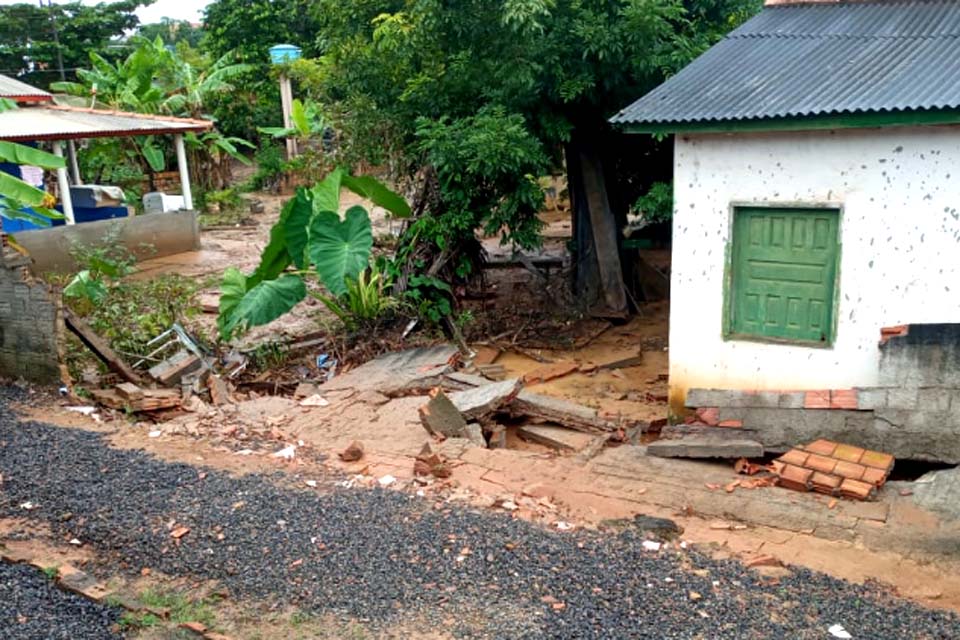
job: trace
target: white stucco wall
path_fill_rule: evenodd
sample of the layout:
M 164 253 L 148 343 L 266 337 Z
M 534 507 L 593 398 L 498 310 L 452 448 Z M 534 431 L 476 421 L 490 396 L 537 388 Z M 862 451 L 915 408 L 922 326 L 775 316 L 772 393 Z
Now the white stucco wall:
M 675 201 L 670 342 L 671 405 L 678 409 L 688 388 L 767 389 L 822 389 L 867 386 L 877 383 L 880 327 L 910 323 L 960 322 L 960 126 L 945 126 L 783 133 L 677 135 L 675 159 Z M 835 203 L 842 206 L 838 320 L 835 344 L 829 349 L 723 340 L 725 254 L 731 231 L 731 203 L 791 204 L 806 203 Z

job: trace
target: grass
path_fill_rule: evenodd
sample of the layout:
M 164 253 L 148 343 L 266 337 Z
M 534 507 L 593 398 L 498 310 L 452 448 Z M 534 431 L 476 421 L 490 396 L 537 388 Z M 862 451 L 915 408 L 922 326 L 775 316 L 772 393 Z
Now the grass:
M 59 572 L 59 568 L 55 566 L 50 566 L 42 569 L 43 573 L 45 574 L 47 578 L 53 580 L 57 577 Z
M 128 629 L 146 629 L 168 625 L 175 626 L 185 622 L 198 622 L 210 628 L 215 627 L 216 619 L 214 606 L 220 601 L 218 597 L 210 597 L 202 599 L 195 599 L 182 592 L 170 589 L 150 588 L 141 593 L 138 599 L 145 609 L 170 611 L 166 619 L 148 611 L 126 612 L 121 616 L 120 625 Z

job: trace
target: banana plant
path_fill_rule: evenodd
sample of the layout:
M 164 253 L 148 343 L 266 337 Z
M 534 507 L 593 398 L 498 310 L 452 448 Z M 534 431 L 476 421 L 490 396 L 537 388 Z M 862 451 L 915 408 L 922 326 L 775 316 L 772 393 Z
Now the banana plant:
M 346 188 L 387 210 L 394 217 L 403 218 L 411 216 L 411 209 L 403 198 L 370 176 L 355 177 L 338 168 L 311 189 L 301 188 L 285 205 L 278 221 L 271 230 L 269 241 L 261 256 L 261 263 L 253 273 L 245 275 L 235 268 L 226 270 L 222 283 L 218 322 L 221 338 L 227 340 L 253 327 L 267 324 L 289 312 L 308 295 L 306 278 L 318 279 L 330 294 L 328 307 L 343 309 L 339 302 L 344 297 L 349 310 L 351 291 L 368 299 L 361 303 L 370 309 L 373 290 L 383 293 L 382 280 L 366 276 L 373 244 L 373 237 L 369 214 L 362 206 L 353 206 L 340 217 L 340 193 Z
M 52 219 L 62 219 L 63 215 L 53 209 L 55 202 L 53 196 L 7 173 L 0 171 L 0 217 L 11 219 L 23 219 L 42 226 L 49 226 Z M 0 141 L 0 161 L 20 165 L 35 166 L 50 170 L 66 167 L 64 158 L 30 147 L 10 142 Z M 15 102 L 5 99 L 0 99 L 0 112 L 16 108 Z
M 298 99 L 293 99 L 291 106 L 291 127 L 258 127 L 259 132 L 277 138 L 283 138 L 294 137 L 305 140 L 315 136 L 321 136 L 329 126 L 319 106 L 312 101 L 302 102 Z

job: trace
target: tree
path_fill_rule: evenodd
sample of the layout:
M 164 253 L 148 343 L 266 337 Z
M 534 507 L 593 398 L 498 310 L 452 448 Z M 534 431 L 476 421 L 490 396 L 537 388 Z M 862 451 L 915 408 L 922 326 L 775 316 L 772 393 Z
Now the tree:
M 436 244 L 436 260 L 443 261 L 469 250 L 475 228 L 504 229 L 504 239 L 526 248 L 536 243 L 537 213 L 542 196 L 534 179 L 553 166 L 565 165 L 575 213 L 574 224 L 578 249 L 578 289 L 590 307 L 617 317 L 627 311 L 627 299 L 619 256 L 619 218 L 642 191 L 625 159 L 629 157 L 606 122 L 609 116 L 665 79 L 759 7 L 759 0 L 464 0 L 455 4 L 429 0 L 317 0 L 317 16 L 323 23 L 318 41 L 323 44 L 321 96 L 338 119 L 344 153 L 376 162 L 390 161 L 408 175 L 431 176 L 435 187 L 425 189 L 413 235 Z M 657 157 L 656 141 L 633 140 L 632 156 Z M 463 271 L 463 259 L 450 262 Z
M 90 52 L 91 69 L 78 69 L 79 82 L 54 82 L 53 89 L 84 98 L 85 103 L 112 109 L 191 118 L 205 118 L 209 103 L 215 96 L 230 93 L 233 89 L 232 81 L 250 71 L 249 65 L 235 64 L 228 54 L 214 61 L 203 59 L 199 68 L 182 57 L 179 51 L 168 48 L 159 36 L 153 41 L 134 36 L 130 43 L 134 48 L 126 58 L 112 63 L 96 52 Z M 223 188 L 229 178 L 230 158 L 249 162 L 237 149 L 238 145 L 252 147 L 246 140 L 224 135 L 216 130 L 201 134 L 187 133 L 185 139 L 191 151 L 194 176 L 203 188 Z M 131 138 L 111 139 L 91 146 L 100 155 L 141 159 L 154 171 L 162 171 L 172 153 L 160 140 L 147 136 Z
M 0 73 L 19 76 L 21 80 L 44 87 L 57 80 L 62 80 L 59 70 L 62 62 L 66 78 L 72 79 L 76 69 L 87 64 L 89 51 L 99 51 L 109 58 L 120 54 L 111 52 L 111 41 L 120 39 L 127 32 L 137 27 L 139 20 L 134 13 L 137 8 L 151 4 L 153 0 L 121 0 L 89 6 L 78 1 L 61 4 L 49 4 L 45 6 L 24 3 L 0 6 Z
M 198 48 L 204 35 L 203 29 L 183 20 L 178 20 L 164 17 L 159 22 L 140 26 L 137 33 L 142 37 L 151 41 L 160 36 L 165 45 L 175 47 L 185 42 L 190 48 Z

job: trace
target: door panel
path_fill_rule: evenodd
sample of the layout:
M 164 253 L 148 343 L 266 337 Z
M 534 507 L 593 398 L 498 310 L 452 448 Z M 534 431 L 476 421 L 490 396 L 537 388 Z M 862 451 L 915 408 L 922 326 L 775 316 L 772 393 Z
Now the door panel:
M 750 337 L 829 344 L 833 341 L 833 304 L 839 253 L 839 212 L 835 210 L 805 209 L 738 208 L 734 214 L 729 333 L 734 337 Z

